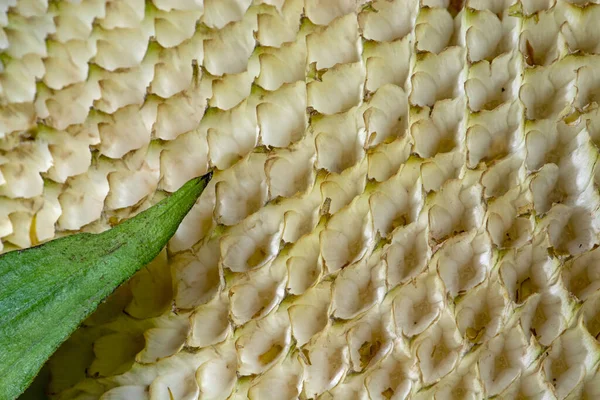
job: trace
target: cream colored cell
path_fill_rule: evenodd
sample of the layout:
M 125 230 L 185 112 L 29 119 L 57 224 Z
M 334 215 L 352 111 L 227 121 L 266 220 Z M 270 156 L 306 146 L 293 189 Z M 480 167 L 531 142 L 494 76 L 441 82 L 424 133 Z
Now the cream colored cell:
M 42 78 L 45 72 L 45 67 L 41 58 L 34 54 L 27 54 L 23 58 L 4 61 L 2 70 L 0 74 L 0 97 L 3 101 L 13 103 L 19 103 L 30 102 L 34 100 L 36 89 L 36 80 Z
M 107 29 L 135 27 L 144 19 L 145 9 L 145 5 L 144 1 L 136 0 L 129 2 L 121 0 L 114 0 L 106 2 L 105 13 L 104 17 L 99 22 L 102 27 Z
M 321 254 L 328 272 L 333 272 L 345 267 L 361 259 L 369 250 L 373 245 L 373 237 L 372 218 L 369 212 L 368 197 L 363 195 L 357 198 L 351 203 L 329 219 L 324 230 L 320 234 L 320 238 Z
M 372 3 L 372 9 L 364 9 L 358 15 L 359 23 L 366 38 L 372 40 L 379 42 L 390 41 L 401 38 L 409 34 L 413 28 L 418 10 L 418 6 L 417 2 L 404 0 L 396 0 L 392 1 L 382 0 L 377 0 Z
M 438 54 L 424 53 L 417 61 L 411 77 L 412 91 L 409 97 L 411 104 L 418 106 L 433 106 L 435 102 L 446 99 L 450 99 L 457 96 L 462 90 L 459 84 L 464 68 L 464 49 L 457 46 L 447 48 Z
M 597 342 L 590 337 L 581 324 L 577 324 L 576 326 L 566 332 L 553 344 L 547 357 L 543 363 L 543 371 L 546 378 L 554 388 L 558 396 L 565 397 L 583 380 L 586 373 L 591 367 L 591 358 L 594 353 L 598 351 Z
M 152 18 L 147 14 L 145 18 L 133 27 L 108 29 L 100 27 L 95 27 L 92 33 L 92 37 L 96 40 L 97 52 L 93 60 L 97 64 L 101 67 L 110 71 L 116 70 L 120 68 L 129 68 L 134 67 L 140 63 L 146 52 L 149 38 L 155 34 L 155 30 Z
M 208 242 L 198 250 L 197 255 L 190 252 L 184 252 L 179 254 L 173 258 L 171 266 L 173 273 L 174 287 L 175 291 L 174 295 L 175 307 L 183 309 L 191 309 L 199 305 L 207 303 L 218 294 L 218 290 L 221 285 L 221 272 L 218 265 L 219 254 L 218 240 L 213 240 Z M 204 295 L 199 298 L 194 294 L 200 292 Z
M 307 84 L 308 105 L 323 114 L 330 115 L 347 111 L 353 107 L 360 104 L 362 97 L 362 91 L 364 84 L 365 68 L 361 63 L 357 62 L 358 63 L 338 64 L 324 72 L 321 80 L 312 81 Z

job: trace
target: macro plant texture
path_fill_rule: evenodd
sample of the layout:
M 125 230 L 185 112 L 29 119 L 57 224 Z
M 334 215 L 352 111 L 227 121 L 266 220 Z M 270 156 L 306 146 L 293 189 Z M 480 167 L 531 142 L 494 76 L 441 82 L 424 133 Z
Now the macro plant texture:
M 75 1 L 3 0 L 0 4 L 0 234 L 4 252 L 78 232 L 101 232 L 149 207 L 191 179 L 214 169 L 214 176 L 169 243 L 168 249 L 117 290 L 71 337 L 46 364 L 51 376 L 47 390 L 52 400 L 335 399 L 561 399 L 600 398 L 600 194 L 600 106 L 600 1 L 573 0 L 85 0 Z

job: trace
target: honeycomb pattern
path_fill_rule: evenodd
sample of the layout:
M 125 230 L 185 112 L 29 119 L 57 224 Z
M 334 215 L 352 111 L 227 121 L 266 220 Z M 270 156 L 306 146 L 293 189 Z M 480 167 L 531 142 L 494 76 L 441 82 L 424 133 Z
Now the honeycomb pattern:
M 78 231 L 101 232 L 151 206 L 191 178 L 215 170 L 213 180 L 160 256 L 114 293 L 58 351 L 48 364 L 52 377 L 48 389 L 53 399 L 411 399 L 502 398 L 576 399 L 600 397 L 600 243 L 598 147 L 600 143 L 600 3 L 574 0 L 151 0 L 86 0 L 76 1 L 8 0 L 0 4 L 0 235 L 3 251 L 26 247 Z

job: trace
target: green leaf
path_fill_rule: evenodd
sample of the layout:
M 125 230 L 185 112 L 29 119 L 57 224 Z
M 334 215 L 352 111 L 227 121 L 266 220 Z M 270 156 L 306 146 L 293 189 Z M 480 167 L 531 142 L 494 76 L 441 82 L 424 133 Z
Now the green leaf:
M 175 232 L 182 220 L 194 204 L 211 178 L 211 173 L 203 177 L 192 179 L 170 196 L 147 210 L 111 229 L 100 234 L 81 233 L 51 241 L 33 248 L 10 252 L 0 256 L 0 399 L 14 399 L 26 389 L 45 362 L 57 348 L 98 305 L 105 298 L 138 270 L 155 258 Z

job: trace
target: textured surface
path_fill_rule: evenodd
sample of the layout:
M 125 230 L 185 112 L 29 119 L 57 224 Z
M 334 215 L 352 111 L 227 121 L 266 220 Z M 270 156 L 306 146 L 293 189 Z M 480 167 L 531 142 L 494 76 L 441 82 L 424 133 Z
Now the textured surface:
M 466 398 L 597 398 L 600 394 L 597 370 L 600 357 L 600 267 L 599 232 L 600 56 L 600 4 L 560 0 L 451 0 L 373 0 L 186 0 L 53 2 L 9 0 L 0 16 L 2 56 L 0 122 L 0 235 L 5 248 L 22 247 L 74 231 L 100 231 L 157 201 L 154 193 L 172 192 L 190 178 L 216 168 L 212 182 L 171 241 L 169 249 L 111 298 L 52 359 L 50 392 L 58 399 L 277 399 L 310 398 L 335 399 Z

